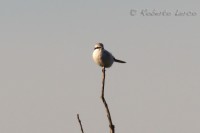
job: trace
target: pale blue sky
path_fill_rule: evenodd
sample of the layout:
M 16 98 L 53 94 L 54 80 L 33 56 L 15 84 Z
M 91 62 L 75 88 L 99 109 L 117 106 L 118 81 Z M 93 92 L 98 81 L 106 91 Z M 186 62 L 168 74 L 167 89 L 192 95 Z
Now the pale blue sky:
M 113 55 L 117 58 L 127 61 L 127 64 L 114 64 L 107 72 L 105 94 L 117 132 L 150 133 L 196 133 L 200 132 L 200 106 L 199 99 L 200 91 L 200 61 L 199 28 L 200 18 L 199 1 L 195 0 L 158 1 L 154 0 L 150 1 L 98 1 L 86 0 L 88 1 L 40 0 L 29 1 L 21 0 L 2 0 L 0 3 L 0 80 L 0 133 L 81 133 L 80 128 L 75 114 L 79 113 L 84 127 L 85 133 L 104 133 L 109 132 L 107 119 L 104 107 L 100 98 L 101 88 L 101 68 L 94 63 L 92 57 L 93 48 L 96 42 L 102 42 L 107 50 L 111 51 Z M 193 11 L 197 13 L 197 16 L 186 16 L 182 17 L 170 16 L 143 16 L 139 14 L 131 17 L 129 13 L 132 8 L 139 12 L 144 9 L 161 11 L 166 10 L 173 13 L 177 10 L 184 11 Z

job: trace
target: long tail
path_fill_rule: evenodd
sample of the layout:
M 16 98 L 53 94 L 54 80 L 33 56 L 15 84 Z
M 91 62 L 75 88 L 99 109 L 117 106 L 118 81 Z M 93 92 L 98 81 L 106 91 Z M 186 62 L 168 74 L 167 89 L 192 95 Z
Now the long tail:
M 127 63 L 124 61 L 122 61 L 114 58 L 114 61 L 116 62 L 123 63 Z

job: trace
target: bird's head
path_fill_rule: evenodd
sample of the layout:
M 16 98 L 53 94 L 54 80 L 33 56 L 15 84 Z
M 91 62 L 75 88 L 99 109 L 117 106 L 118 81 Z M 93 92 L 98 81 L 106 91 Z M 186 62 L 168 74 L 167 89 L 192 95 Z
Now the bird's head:
M 97 43 L 94 48 L 94 50 L 97 49 L 104 49 L 104 47 L 102 43 Z

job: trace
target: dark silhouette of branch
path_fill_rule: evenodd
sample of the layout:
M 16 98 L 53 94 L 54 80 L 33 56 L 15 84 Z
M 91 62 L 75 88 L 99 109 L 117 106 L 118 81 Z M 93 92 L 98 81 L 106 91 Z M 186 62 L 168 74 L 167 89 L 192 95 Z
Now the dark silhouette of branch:
M 105 79 L 105 67 L 103 67 L 102 71 L 103 75 L 102 82 L 102 93 L 101 97 L 106 110 L 108 121 L 109 121 L 110 133 L 115 133 L 115 127 L 112 122 L 111 115 L 106 101 L 104 97 L 104 93 Z
M 77 118 L 81 128 L 82 133 L 84 133 L 83 129 L 80 118 L 79 119 L 79 114 L 77 114 Z

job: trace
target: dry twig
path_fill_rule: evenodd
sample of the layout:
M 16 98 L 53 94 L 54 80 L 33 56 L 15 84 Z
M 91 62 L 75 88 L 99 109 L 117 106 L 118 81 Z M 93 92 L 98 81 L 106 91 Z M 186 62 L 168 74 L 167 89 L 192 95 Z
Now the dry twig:
M 80 118 L 79 119 L 79 114 L 77 114 L 77 118 L 81 128 L 82 133 L 84 133 L 83 129 Z
M 104 93 L 105 79 L 105 67 L 103 67 L 102 71 L 103 75 L 102 82 L 102 93 L 101 97 L 106 110 L 108 121 L 109 121 L 110 133 L 115 133 L 115 127 L 112 122 L 111 115 L 106 101 L 104 97 Z

